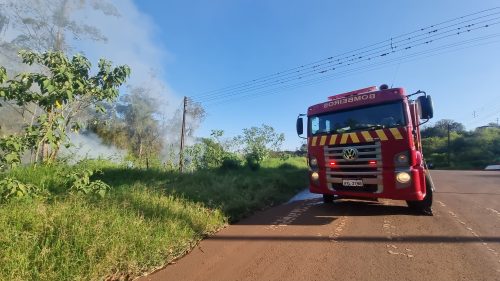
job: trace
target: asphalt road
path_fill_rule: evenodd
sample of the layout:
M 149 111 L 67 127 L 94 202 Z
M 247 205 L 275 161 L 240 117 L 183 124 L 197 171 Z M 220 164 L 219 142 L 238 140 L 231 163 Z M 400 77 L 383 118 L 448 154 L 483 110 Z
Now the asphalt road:
M 235 225 L 229 226 L 216 235 L 201 242 L 191 253 L 163 269 L 140 280 L 317 280 L 453 280 L 500 280 L 500 171 L 432 171 L 432 176 L 437 189 L 434 198 L 434 216 L 420 216 L 410 212 L 404 202 L 385 200 L 377 202 L 341 201 L 326 206 L 317 198 L 297 201 L 264 211 Z

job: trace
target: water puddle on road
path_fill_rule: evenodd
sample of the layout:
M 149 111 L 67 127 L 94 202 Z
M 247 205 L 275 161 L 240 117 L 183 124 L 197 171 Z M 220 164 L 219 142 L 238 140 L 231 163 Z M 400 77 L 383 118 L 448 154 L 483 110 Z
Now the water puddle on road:
M 322 195 L 320 194 L 315 194 L 308 191 L 310 190 L 306 189 L 297 194 L 291 199 L 287 202 L 287 204 L 299 201 L 314 199 L 322 198 Z

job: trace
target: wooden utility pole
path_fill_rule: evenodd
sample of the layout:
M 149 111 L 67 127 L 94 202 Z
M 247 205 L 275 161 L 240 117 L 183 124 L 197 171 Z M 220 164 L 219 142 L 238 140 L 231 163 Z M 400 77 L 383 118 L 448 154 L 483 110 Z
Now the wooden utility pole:
M 184 97 L 183 108 L 182 124 L 181 133 L 180 145 L 179 162 L 179 170 L 182 174 L 183 170 L 183 166 L 184 160 L 183 154 L 184 148 L 185 128 L 185 120 L 187 105 L 187 98 L 186 96 Z

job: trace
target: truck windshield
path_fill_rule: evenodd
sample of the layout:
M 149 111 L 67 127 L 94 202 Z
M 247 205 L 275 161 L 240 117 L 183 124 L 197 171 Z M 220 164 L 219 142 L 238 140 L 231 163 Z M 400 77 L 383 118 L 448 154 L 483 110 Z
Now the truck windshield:
M 404 114 L 402 101 L 354 109 L 330 113 L 309 117 L 309 122 L 308 126 L 309 130 L 309 135 L 314 135 L 349 132 L 359 130 L 376 129 L 403 126 L 406 124 Z

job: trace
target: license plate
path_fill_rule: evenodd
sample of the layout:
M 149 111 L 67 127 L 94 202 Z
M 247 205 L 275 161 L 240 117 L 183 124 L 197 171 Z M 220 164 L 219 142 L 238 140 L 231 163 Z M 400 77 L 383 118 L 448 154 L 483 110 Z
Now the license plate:
M 363 187 L 363 181 L 360 179 L 343 179 L 343 183 L 342 181 L 343 186 L 348 187 Z

